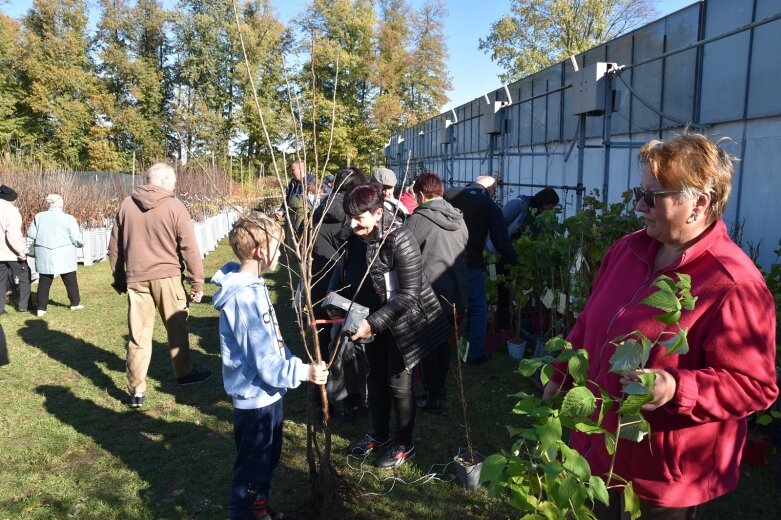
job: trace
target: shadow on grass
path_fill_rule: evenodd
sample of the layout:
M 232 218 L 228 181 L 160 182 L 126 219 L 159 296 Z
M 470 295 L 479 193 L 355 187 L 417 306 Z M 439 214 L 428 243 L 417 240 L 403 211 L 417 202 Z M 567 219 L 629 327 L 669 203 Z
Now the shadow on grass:
M 232 442 L 228 435 L 221 435 L 205 427 L 185 421 L 175 421 L 152 417 L 140 411 L 132 410 L 117 412 L 76 396 L 66 387 L 43 384 L 35 390 L 45 398 L 44 408 L 54 417 L 92 439 L 102 448 L 121 461 L 124 466 L 137 473 L 141 480 L 149 484 L 148 490 L 140 490 L 139 497 L 147 506 L 155 519 L 181 517 L 181 510 L 187 511 L 187 517 L 221 518 L 226 516 L 232 456 Z M 111 494 L 108 487 L 106 500 L 115 502 L 116 510 L 121 511 L 126 497 Z
M 124 404 L 128 403 L 128 395 L 123 384 L 120 388 L 106 371 L 113 371 L 124 375 L 126 368 L 126 362 L 124 358 L 93 344 L 58 330 L 51 329 L 46 321 L 38 319 L 28 319 L 18 333 L 24 342 L 65 365 L 84 377 L 88 378 L 95 387 L 103 390 L 111 397 Z M 147 400 L 153 400 L 155 390 L 170 394 L 175 397 L 177 403 L 193 406 L 206 415 L 210 415 L 221 421 L 232 421 L 232 413 L 229 407 L 225 405 L 225 398 L 221 383 L 219 357 L 191 349 L 192 366 L 207 367 L 214 373 L 211 379 L 203 383 L 181 388 L 177 384 L 172 368 L 168 344 L 153 341 L 152 353 L 147 379 L 148 383 Z
M 46 321 L 39 319 L 29 319 L 19 331 L 19 335 L 24 342 L 52 358 L 64 364 L 85 377 L 89 378 L 95 387 L 105 390 L 112 398 L 122 401 L 127 399 L 127 393 L 122 389 L 118 388 L 112 379 L 104 371 L 104 367 L 109 370 L 125 373 L 125 361 L 116 355 L 93 344 L 60 331 L 51 329 Z
M 219 316 L 194 316 L 190 315 L 188 319 L 188 326 L 191 334 L 197 336 L 198 340 L 197 344 L 206 351 L 212 353 L 220 354 L 219 333 Z

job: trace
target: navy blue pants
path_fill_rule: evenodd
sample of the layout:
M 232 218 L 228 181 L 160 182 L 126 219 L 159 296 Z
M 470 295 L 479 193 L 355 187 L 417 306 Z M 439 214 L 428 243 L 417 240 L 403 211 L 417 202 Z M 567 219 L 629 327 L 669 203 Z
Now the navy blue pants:
M 268 500 L 273 472 L 280 460 L 283 428 L 283 405 L 281 399 L 272 404 L 261 408 L 248 410 L 234 409 L 234 436 L 237 454 L 233 469 L 230 509 L 230 517 L 234 520 L 256 520 L 253 511 L 256 501 L 263 504 Z

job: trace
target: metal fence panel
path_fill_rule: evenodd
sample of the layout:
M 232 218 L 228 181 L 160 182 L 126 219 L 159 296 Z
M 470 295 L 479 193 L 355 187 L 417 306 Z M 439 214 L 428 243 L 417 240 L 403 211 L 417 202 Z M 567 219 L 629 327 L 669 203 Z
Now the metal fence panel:
M 614 135 L 629 133 L 630 128 L 630 121 L 631 113 L 630 109 L 631 103 L 631 97 L 622 83 L 616 81 L 616 86 L 620 93 L 620 102 L 613 114 L 613 119 L 611 123 L 612 133 Z M 632 63 L 633 42 L 633 35 L 627 35 L 611 41 L 606 44 L 608 61 L 617 63 L 618 66 L 627 65 Z M 625 75 L 626 80 L 631 83 L 631 76 L 632 72 L 630 69 Z M 573 133 L 569 134 L 565 133 L 565 138 L 569 140 L 574 133 L 574 128 Z
M 661 108 L 662 76 L 663 63 L 660 59 L 632 69 L 632 89 L 647 102 L 653 106 Z M 635 31 L 634 46 L 634 62 L 638 63 L 657 56 L 664 52 L 664 21 L 660 20 Z M 659 118 L 658 114 L 633 97 L 631 109 L 632 113 L 631 128 L 633 132 L 644 131 L 659 127 Z
M 732 200 L 724 217 L 728 223 L 747 218 L 745 235 L 761 241 L 760 261 L 770 261 L 779 235 L 773 224 L 781 219 L 781 211 L 771 196 L 781 190 L 780 158 L 775 150 L 781 150 L 781 97 L 775 93 L 781 81 L 778 52 L 781 47 L 781 20 L 763 21 L 781 15 L 781 0 L 704 0 L 576 57 L 579 67 L 603 60 L 628 67 L 610 85 L 620 93 L 620 103 L 610 118 L 610 136 L 604 136 L 605 118 L 586 116 L 586 148 L 578 150 L 578 116 L 572 114 L 575 72 L 568 60 L 508 86 L 514 103 L 507 110 L 507 133 L 492 137 L 485 132 L 486 114 L 493 111 L 493 102 L 504 94 L 502 89 L 488 93 L 489 104 L 483 96 L 456 108 L 455 143 L 442 147 L 437 133 L 443 131 L 445 114 L 409 129 L 413 137 L 423 131 L 425 136 L 415 143 L 413 163 L 424 158 L 426 165 L 444 173 L 461 185 L 488 171 L 500 171 L 506 184 L 501 191 L 505 197 L 513 193 L 531 193 L 544 184 L 556 185 L 566 211 L 574 212 L 576 186 L 581 182 L 586 191 L 607 189 L 609 203 L 619 201 L 623 192 L 640 181 L 636 157 L 639 145 L 653 138 L 667 138 L 689 121 L 708 125 L 705 133 L 732 136 L 736 141 L 731 148 L 741 159 L 734 178 Z M 398 156 L 386 151 L 389 162 L 398 161 Z M 712 39 L 711 43 L 701 44 L 697 39 Z M 753 29 L 744 29 L 751 22 L 757 23 Z M 626 80 L 633 93 L 621 82 Z
M 767 116 L 781 113 L 781 95 L 779 95 L 779 85 L 781 85 L 781 68 L 779 54 L 781 47 L 781 20 L 756 28 L 754 36 L 750 69 L 748 105 L 748 117 L 756 117 Z M 758 5 L 757 19 L 767 18 L 768 13 L 760 12 Z M 773 4 L 778 10 L 779 6 L 778 0 L 768 1 L 764 4 Z

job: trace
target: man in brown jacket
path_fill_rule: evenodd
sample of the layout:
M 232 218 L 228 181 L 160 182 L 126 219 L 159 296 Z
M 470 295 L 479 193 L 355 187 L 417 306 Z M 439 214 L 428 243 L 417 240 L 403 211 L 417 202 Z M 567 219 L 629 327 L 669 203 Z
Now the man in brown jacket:
M 200 302 L 203 293 L 204 275 L 200 252 L 196 242 L 191 218 L 186 208 L 173 192 L 176 182 L 175 170 L 167 164 L 158 163 L 151 166 L 146 173 L 146 185 L 138 187 L 122 202 L 113 227 L 108 253 L 114 277 L 113 287 L 120 293 L 127 292 L 129 309 L 128 314 L 129 338 L 127 349 L 127 363 L 126 378 L 131 407 L 138 408 L 143 405 L 146 386 L 145 380 L 151 358 L 155 308 L 160 314 L 166 327 L 174 372 L 180 386 L 201 382 L 210 377 L 211 371 L 191 367 L 187 321 L 189 311 L 181 274 L 182 260 L 187 268 L 191 287 L 190 296 L 194 302 Z

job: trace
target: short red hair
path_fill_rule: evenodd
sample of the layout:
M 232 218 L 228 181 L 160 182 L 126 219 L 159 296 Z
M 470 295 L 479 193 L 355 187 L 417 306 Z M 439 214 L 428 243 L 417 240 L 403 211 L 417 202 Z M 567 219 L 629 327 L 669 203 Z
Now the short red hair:
M 428 199 L 440 197 L 444 194 L 444 186 L 442 181 L 436 173 L 426 172 L 418 176 L 413 185 L 413 191 L 417 194 L 422 194 Z

